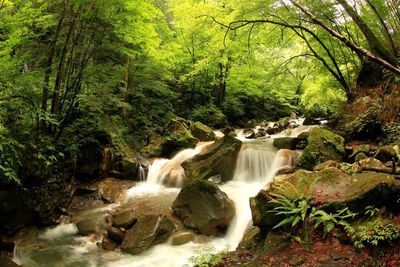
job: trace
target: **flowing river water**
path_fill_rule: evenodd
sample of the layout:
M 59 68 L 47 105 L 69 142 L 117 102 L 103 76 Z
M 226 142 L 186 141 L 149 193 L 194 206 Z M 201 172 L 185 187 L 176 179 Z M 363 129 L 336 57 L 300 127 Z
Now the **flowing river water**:
M 271 182 L 277 170 L 284 166 L 287 162 L 291 162 L 284 150 L 279 151 L 272 146 L 272 139 L 247 140 L 239 133 L 239 137 L 243 142 L 238 158 L 235 171 L 234 179 L 220 186 L 221 190 L 225 192 L 235 203 L 236 213 L 227 231 L 225 236 L 207 238 L 191 242 L 180 246 L 173 246 L 169 243 L 157 245 L 139 255 L 135 256 L 120 252 L 103 250 L 99 244 L 99 237 L 92 236 L 84 237 L 77 235 L 78 229 L 74 223 L 64 223 L 52 228 L 34 231 L 30 231 L 19 239 L 16 245 L 14 253 L 14 261 L 25 266 L 80 267 L 94 266 L 121 267 L 125 266 L 134 267 L 149 267 L 156 266 L 169 267 L 190 266 L 188 259 L 193 255 L 194 251 L 206 247 L 212 247 L 218 250 L 228 249 L 233 250 L 237 247 L 251 221 L 251 213 L 249 205 L 249 198 Z M 201 143 L 194 149 L 188 149 L 180 152 L 172 159 L 157 159 L 150 165 L 147 180 L 140 183 L 126 192 L 127 197 L 124 203 L 105 205 L 99 208 L 82 211 L 76 216 L 97 220 L 101 226 L 106 227 L 105 218 L 108 213 L 123 206 L 127 206 L 147 210 L 169 208 L 179 192 L 180 188 L 171 188 L 163 186 L 166 182 L 177 187 L 181 186 L 184 178 L 181 163 L 201 152 L 210 143 Z

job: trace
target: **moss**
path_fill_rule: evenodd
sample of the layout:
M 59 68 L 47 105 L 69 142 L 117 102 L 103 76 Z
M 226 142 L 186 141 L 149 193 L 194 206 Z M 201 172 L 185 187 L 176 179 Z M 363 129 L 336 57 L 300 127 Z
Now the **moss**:
M 159 157 L 162 155 L 163 151 L 163 147 L 166 141 L 165 139 L 161 137 L 158 137 L 151 140 L 150 144 L 149 144 L 141 149 L 140 152 L 141 153 L 149 157 Z
M 315 128 L 311 130 L 308 140 L 308 144 L 299 160 L 299 165 L 311 171 L 316 165 L 324 162 L 328 160 L 333 160 L 338 162 L 342 161 L 345 154 L 344 138 L 334 133 L 324 129 L 319 128 Z
M 202 141 L 211 141 L 215 139 L 215 135 L 212 129 L 206 125 L 200 122 L 194 122 L 190 128 L 191 133 L 197 138 Z
M 211 194 L 216 194 L 218 190 L 218 187 L 214 184 L 205 180 L 201 179 L 193 179 L 186 184 L 182 190 L 193 191 L 193 190 L 197 190 Z

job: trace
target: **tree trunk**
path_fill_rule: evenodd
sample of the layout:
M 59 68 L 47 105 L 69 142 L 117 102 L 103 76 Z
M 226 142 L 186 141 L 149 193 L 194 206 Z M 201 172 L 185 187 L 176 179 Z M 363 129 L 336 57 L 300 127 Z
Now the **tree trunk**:
M 359 28 L 363 34 L 371 48 L 374 51 L 381 57 L 387 61 L 392 65 L 397 66 L 399 62 L 393 54 L 381 43 L 368 26 L 351 6 L 347 2 L 346 0 L 335 0 L 342 5 L 342 6 L 353 20 L 354 22 Z
M 64 14 L 60 16 L 59 21 L 57 25 L 53 40 L 49 42 L 49 46 L 48 44 L 49 50 L 48 57 L 46 63 L 45 69 L 44 84 L 42 92 L 42 100 L 41 107 L 43 115 L 44 117 L 47 112 L 47 104 L 49 88 L 50 76 L 51 76 L 52 68 L 53 61 L 56 49 L 56 46 L 58 38 L 64 18 L 65 18 Z M 40 120 L 40 127 L 43 132 L 47 132 L 46 125 L 46 119 L 42 118 Z M 65 7 L 64 10 L 65 12 Z
M 70 25 L 69 30 L 67 34 L 62 52 L 60 57 L 60 61 L 58 67 L 56 79 L 55 83 L 51 110 L 52 114 L 57 114 L 59 113 L 60 101 L 60 95 L 61 87 L 64 77 L 64 75 L 65 59 L 68 52 L 68 48 L 74 28 L 75 24 L 75 18 L 73 18 L 70 23 Z

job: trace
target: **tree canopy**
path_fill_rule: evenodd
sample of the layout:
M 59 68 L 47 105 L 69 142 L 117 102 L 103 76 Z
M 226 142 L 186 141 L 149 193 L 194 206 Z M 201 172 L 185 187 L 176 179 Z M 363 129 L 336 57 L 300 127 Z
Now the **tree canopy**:
M 307 0 L 227 1 L 167 0 L 0 0 L 0 152 L 0 175 L 7 180 L 20 181 L 19 172 L 27 150 L 40 164 L 49 166 L 69 153 L 74 154 L 92 130 L 105 129 L 128 142 L 139 140 L 144 142 L 174 115 L 201 121 L 215 127 L 224 127 L 227 123 L 242 126 L 250 119 L 273 120 L 294 112 L 320 114 L 330 114 L 339 108 L 343 102 L 354 100 L 359 85 L 371 75 L 383 83 L 398 83 L 400 74 L 400 0 L 333 0 L 313 1 Z M 56 145 L 62 146 L 66 153 L 56 154 Z

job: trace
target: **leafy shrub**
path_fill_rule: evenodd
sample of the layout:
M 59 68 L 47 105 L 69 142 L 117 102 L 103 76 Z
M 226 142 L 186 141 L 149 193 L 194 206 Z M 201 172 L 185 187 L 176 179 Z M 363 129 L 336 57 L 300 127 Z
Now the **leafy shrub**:
M 222 263 L 223 261 L 222 255 L 221 253 L 217 253 L 216 249 L 213 247 L 208 247 L 201 249 L 193 251 L 195 255 L 190 257 L 188 261 L 197 267 L 209 267 L 217 265 Z
M 376 224 L 374 221 L 368 224 L 357 228 L 355 233 L 352 237 L 353 241 L 353 245 L 357 248 L 362 248 L 366 246 L 376 246 L 386 244 L 391 245 L 395 242 L 400 240 L 400 231 L 399 227 L 392 224 Z
M 331 231 L 337 226 L 342 226 L 346 232 L 354 232 L 353 228 L 347 220 L 351 218 L 351 219 L 355 219 L 353 218 L 358 214 L 351 212 L 347 207 L 341 210 L 340 210 L 335 213 L 328 213 L 323 210 L 317 210 L 313 208 L 310 215 L 311 220 L 314 222 L 314 227 L 316 228 L 321 225 L 323 225 L 323 238 L 326 238 L 330 231 Z
M 24 146 L 15 140 L 9 137 L 4 136 L 0 134 L 0 182 L 11 182 L 19 184 L 21 182 L 18 176 L 18 170 L 22 165 L 21 160 L 22 154 L 25 148 Z

